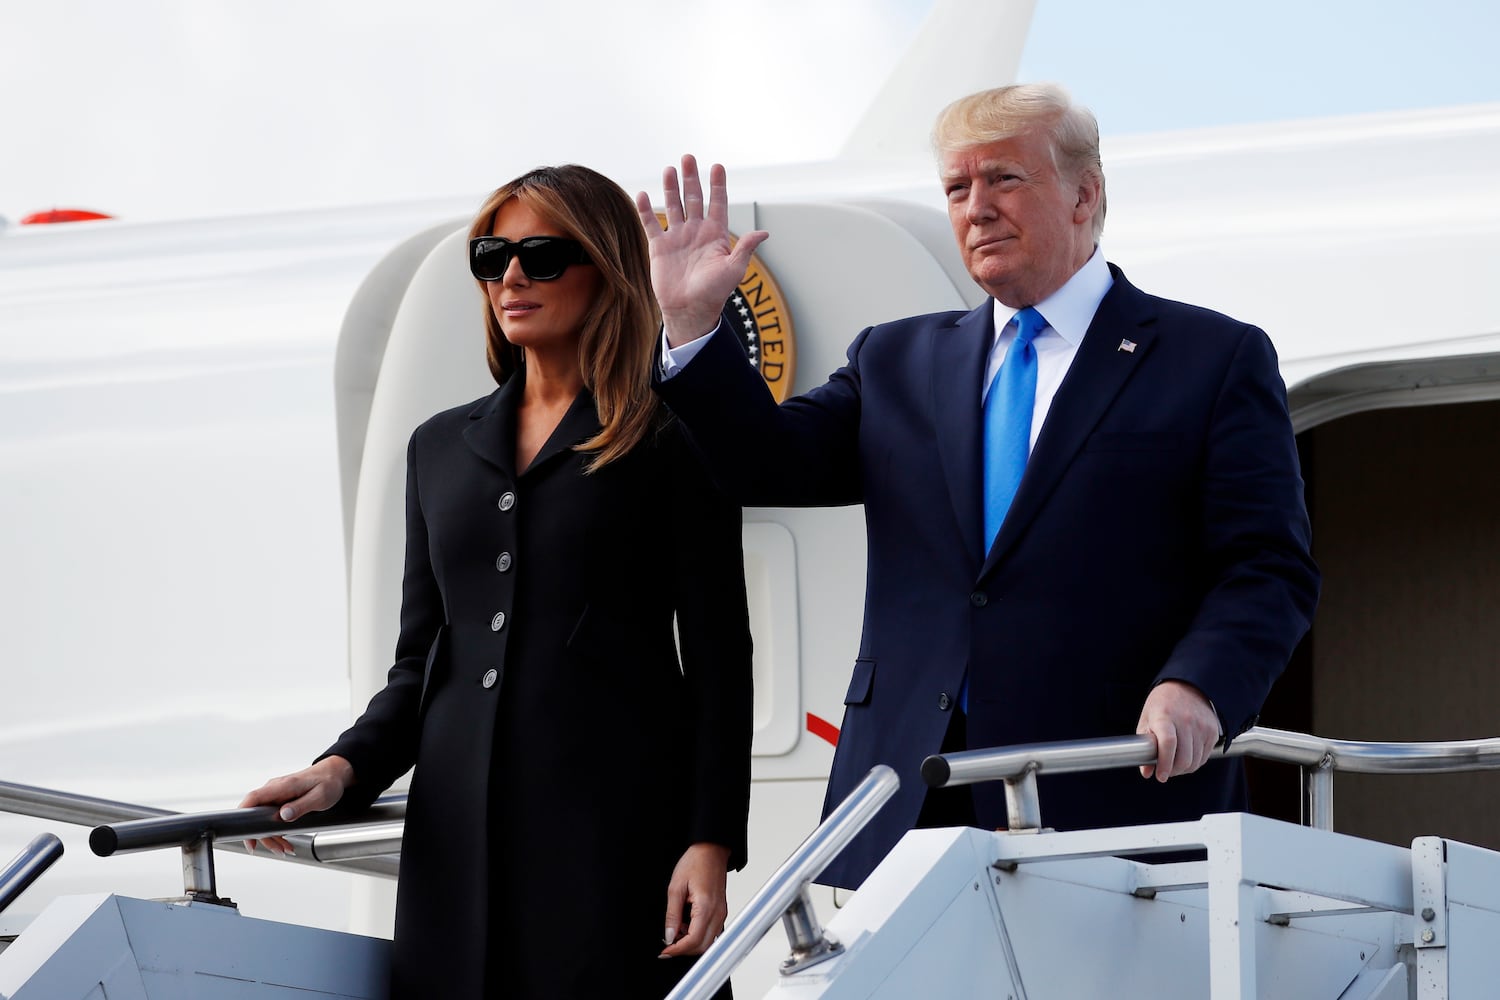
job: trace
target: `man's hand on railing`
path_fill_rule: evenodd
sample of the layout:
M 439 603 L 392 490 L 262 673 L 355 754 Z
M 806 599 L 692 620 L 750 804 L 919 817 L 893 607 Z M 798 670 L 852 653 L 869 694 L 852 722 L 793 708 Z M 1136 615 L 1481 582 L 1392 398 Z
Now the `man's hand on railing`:
M 280 806 L 279 819 L 289 822 L 310 812 L 326 810 L 338 802 L 346 789 L 355 782 L 353 767 L 344 757 L 333 755 L 297 772 L 272 779 L 248 794 L 239 804 L 240 808 L 271 805 Z M 272 837 L 245 841 L 246 850 L 253 853 L 258 843 L 278 854 L 295 854 L 291 845 L 284 837 Z
M 1168 680 L 1155 686 L 1146 700 L 1136 729 L 1136 733 L 1153 736 L 1157 747 L 1157 763 L 1140 767 L 1142 776 L 1164 782 L 1172 777 L 1191 773 L 1201 767 L 1210 757 L 1221 735 L 1218 717 L 1207 697 L 1195 687 L 1184 682 Z

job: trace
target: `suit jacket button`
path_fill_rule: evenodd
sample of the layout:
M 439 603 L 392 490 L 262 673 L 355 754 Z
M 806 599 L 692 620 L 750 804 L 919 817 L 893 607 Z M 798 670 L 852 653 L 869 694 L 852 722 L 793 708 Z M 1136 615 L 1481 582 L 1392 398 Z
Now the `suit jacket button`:
M 977 591 L 970 594 L 969 600 L 973 606 L 979 608 L 985 607 L 988 603 L 988 597 L 986 593 L 982 591 Z
M 941 711 L 949 711 L 952 705 L 951 697 L 945 692 L 941 692 L 938 699 L 938 706 Z
M 512 509 L 516 501 L 516 497 L 513 492 L 507 491 L 501 495 L 498 502 L 498 506 L 501 511 L 508 511 Z
M 492 668 L 485 672 L 481 680 L 482 686 L 486 689 L 492 688 L 496 683 L 498 679 L 498 674 L 496 670 Z
M 512 555 L 508 552 L 502 552 L 498 557 L 496 561 L 496 569 L 503 573 L 508 571 L 512 564 Z
M 497 632 L 503 628 L 506 620 L 506 616 L 504 612 L 498 612 L 494 615 L 490 624 L 492 631 Z

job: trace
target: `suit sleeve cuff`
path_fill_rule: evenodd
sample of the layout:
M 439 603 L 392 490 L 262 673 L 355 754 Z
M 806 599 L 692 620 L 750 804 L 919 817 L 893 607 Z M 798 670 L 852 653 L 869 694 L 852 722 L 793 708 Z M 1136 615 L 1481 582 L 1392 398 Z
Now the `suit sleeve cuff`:
M 665 381 L 675 376 L 697 356 L 722 325 L 722 321 L 707 334 L 676 348 L 672 348 L 667 340 L 664 327 L 661 336 L 660 366 L 658 376 L 661 381 Z

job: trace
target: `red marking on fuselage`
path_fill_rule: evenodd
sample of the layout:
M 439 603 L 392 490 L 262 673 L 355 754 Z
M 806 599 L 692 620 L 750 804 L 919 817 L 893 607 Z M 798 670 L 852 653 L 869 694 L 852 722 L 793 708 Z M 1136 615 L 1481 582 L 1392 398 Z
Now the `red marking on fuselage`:
M 812 734 L 823 739 L 832 745 L 837 746 L 840 732 L 839 728 L 811 712 L 806 714 L 806 728 Z
M 82 221 L 107 220 L 113 217 L 109 215 L 88 210 L 76 209 L 55 209 L 37 212 L 27 215 L 20 220 L 20 225 L 34 225 L 53 224 Z

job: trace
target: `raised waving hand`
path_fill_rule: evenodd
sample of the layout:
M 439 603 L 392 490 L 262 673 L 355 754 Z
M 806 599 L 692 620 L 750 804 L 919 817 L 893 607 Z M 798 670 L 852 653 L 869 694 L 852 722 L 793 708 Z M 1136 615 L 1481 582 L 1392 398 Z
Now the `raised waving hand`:
M 661 308 L 668 341 L 674 348 L 711 332 L 718 325 L 721 308 L 746 272 L 751 254 L 770 235 L 762 230 L 741 235 L 736 243 L 732 243 L 727 223 L 728 207 L 726 172 L 718 163 L 709 168 L 709 194 L 706 203 L 695 157 L 685 154 L 681 163 L 681 189 L 676 168 L 669 166 L 663 170 L 663 195 L 667 229 L 663 231 L 646 193 L 637 193 L 636 202 L 649 242 L 652 285 Z

